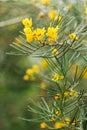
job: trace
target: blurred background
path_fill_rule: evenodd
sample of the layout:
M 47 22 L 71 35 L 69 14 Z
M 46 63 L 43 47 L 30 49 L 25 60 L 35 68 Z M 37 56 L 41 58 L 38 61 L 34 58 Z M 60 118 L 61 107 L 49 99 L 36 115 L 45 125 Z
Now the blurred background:
M 31 17 L 32 13 L 34 18 L 38 12 L 38 9 L 36 9 L 31 5 L 29 1 L 16 1 L 11 0 L 7 1 L 6 0 L 2 0 L 1 2 L 0 0 L 0 130 L 35 130 L 39 129 L 39 128 L 38 124 L 32 123 L 27 122 L 20 119 L 21 117 L 26 118 L 31 118 L 35 115 L 30 114 L 27 110 L 27 106 L 29 102 L 29 98 L 36 98 L 35 95 L 38 95 L 39 90 L 38 89 L 38 83 L 30 81 L 27 81 L 23 80 L 23 78 L 25 71 L 27 68 L 32 66 L 32 63 L 29 57 L 27 56 L 19 56 L 7 55 L 6 52 L 9 52 L 10 45 L 14 40 L 15 42 L 15 37 L 18 37 L 19 33 L 19 31 L 23 29 L 23 24 L 22 26 L 21 20 L 25 17 Z

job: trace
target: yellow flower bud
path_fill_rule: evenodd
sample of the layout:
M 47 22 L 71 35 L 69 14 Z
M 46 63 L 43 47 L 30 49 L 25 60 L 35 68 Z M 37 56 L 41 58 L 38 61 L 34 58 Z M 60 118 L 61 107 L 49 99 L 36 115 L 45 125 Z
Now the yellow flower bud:
M 54 126 L 55 129 L 58 129 L 66 126 L 66 123 L 60 122 L 56 122 Z
M 71 39 L 78 40 L 78 36 L 77 38 L 76 34 L 72 33 L 70 34 L 69 35 L 69 36 Z
M 26 18 L 22 20 L 22 24 L 27 28 L 31 27 L 32 25 L 32 18 L 28 19 L 29 18 Z
M 43 123 L 40 124 L 40 127 L 44 129 L 45 128 L 47 127 L 47 124 L 43 122 Z

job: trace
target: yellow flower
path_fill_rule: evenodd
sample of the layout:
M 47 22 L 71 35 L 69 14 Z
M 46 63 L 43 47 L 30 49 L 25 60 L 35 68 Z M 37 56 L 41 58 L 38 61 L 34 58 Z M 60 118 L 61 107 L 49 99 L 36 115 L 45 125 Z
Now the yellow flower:
M 53 49 L 52 54 L 52 56 L 57 55 L 59 53 L 57 49 Z
M 42 28 L 37 28 L 34 32 L 34 39 L 37 40 L 41 41 L 44 37 L 44 33 L 47 31 L 43 28 L 41 29 Z
M 43 122 L 43 123 L 40 124 L 40 128 L 46 128 L 47 126 L 47 124 Z
M 26 35 L 31 33 L 32 31 L 30 27 L 28 28 L 24 28 L 24 32 Z
M 46 87 L 46 85 L 43 81 L 40 86 L 40 88 L 45 89 Z
M 39 69 L 38 65 L 33 65 L 32 70 L 34 73 L 39 73 L 40 70 Z
M 54 98 L 56 99 L 60 99 L 61 98 L 61 94 L 56 94 Z
M 34 73 L 32 69 L 27 69 L 26 72 L 27 75 L 32 76 Z
M 59 110 L 54 113 L 58 116 L 61 115 L 61 110 Z
M 71 39 L 78 40 L 78 36 L 77 38 L 76 34 L 72 33 L 70 34 L 69 35 L 69 36 Z
M 48 40 L 49 42 L 53 42 L 57 40 L 58 38 L 58 34 L 57 34 L 59 29 L 58 26 L 57 27 L 53 28 L 55 27 L 48 27 L 47 32 L 46 36 L 47 35 L 48 36 Z
M 27 42 L 29 42 L 29 43 L 33 41 L 33 36 L 34 35 L 31 34 L 27 35 L 26 40 L 27 38 Z
M 58 75 L 60 74 L 55 73 L 54 77 L 52 79 L 53 81 L 57 81 L 63 79 L 65 77 L 62 75 Z
M 49 5 L 50 4 L 50 0 L 41 0 L 42 4 L 45 5 Z
M 66 123 L 62 122 L 56 122 L 54 126 L 54 128 L 58 129 L 66 126 Z
M 77 92 L 73 90 L 71 90 L 69 94 L 70 94 L 71 97 L 76 97 L 77 96 Z
M 49 18 L 53 20 L 56 18 L 57 18 L 58 14 L 56 10 L 52 9 L 51 9 L 48 14 Z
M 64 91 L 64 98 L 68 97 L 69 93 L 67 90 L 65 93 Z
M 48 64 L 45 59 L 41 61 L 41 67 L 42 69 L 46 69 L 48 65 Z
M 28 74 L 24 75 L 23 79 L 25 80 L 29 80 L 29 76 L 27 75 Z
M 33 27 L 32 26 L 32 18 L 28 19 L 29 18 L 26 18 L 22 20 L 22 24 L 27 28 Z
M 33 41 L 33 34 L 32 33 L 27 35 L 26 36 L 27 42 L 29 42 L 29 43 Z
M 34 34 L 32 30 L 30 29 L 32 28 L 24 28 L 24 32 L 26 36 L 27 42 L 32 42 L 34 38 Z

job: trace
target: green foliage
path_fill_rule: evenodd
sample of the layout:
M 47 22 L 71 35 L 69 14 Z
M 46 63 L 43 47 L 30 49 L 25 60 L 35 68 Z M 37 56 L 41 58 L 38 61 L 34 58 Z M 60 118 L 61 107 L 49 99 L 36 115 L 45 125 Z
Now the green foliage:
M 30 10 L 33 9 L 34 9 L 38 11 L 39 10 L 32 6 L 31 6 L 29 0 L 27 5 L 26 2 L 18 1 L 14 0 L 16 1 L 8 0 L 10 1 L 8 1 L 4 0 L 0 1 L 0 130 L 19 130 L 38 129 L 38 124 L 36 124 L 30 123 L 30 124 L 19 119 L 19 117 L 23 117 L 22 116 L 27 118 L 29 115 L 32 119 L 33 115 L 28 112 L 26 113 L 27 100 L 31 97 L 31 98 L 37 93 L 38 89 L 36 89 L 37 88 L 37 84 L 34 82 L 26 82 L 23 80 L 23 76 L 25 72 L 25 68 L 26 69 L 32 65 L 31 61 L 28 57 L 20 56 L 17 57 L 6 55 L 6 52 L 9 51 L 9 44 L 12 43 L 16 36 L 17 37 L 19 34 L 19 30 L 22 30 L 23 27 L 21 23 L 20 23 L 22 19 L 26 16 L 29 17 L 34 10 Z M 35 87 L 33 86 L 36 86 L 36 88 Z

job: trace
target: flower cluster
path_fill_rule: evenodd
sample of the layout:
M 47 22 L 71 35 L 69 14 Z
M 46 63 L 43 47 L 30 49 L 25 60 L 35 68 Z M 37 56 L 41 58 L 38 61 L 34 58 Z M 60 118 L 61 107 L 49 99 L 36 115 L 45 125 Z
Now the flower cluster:
M 54 77 L 51 79 L 56 82 L 56 81 L 61 80 L 65 77 L 62 75 L 57 74 L 59 73 L 55 73 Z
M 50 26 L 49 27 L 45 29 L 45 27 L 41 28 L 37 27 L 38 28 L 34 29 L 33 24 L 32 18 L 28 19 L 29 18 L 26 18 L 22 20 L 22 22 L 24 26 L 24 33 L 26 37 L 26 41 L 29 43 L 33 42 L 36 41 L 34 42 L 44 43 L 46 41 L 50 43 L 53 43 L 57 41 L 59 36 L 58 34 L 59 30 L 58 24 L 56 27 Z M 49 16 L 51 19 L 55 19 L 55 17 L 57 17 L 56 11 L 52 10 L 51 10 L 49 14 Z M 78 38 L 76 34 L 75 33 L 71 33 L 70 35 L 69 33 L 69 37 L 70 39 L 75 41 L 79 39 Z M 58 16 L 58 22 L 61 22 L 62 21 L 62 17 Z M 53 51 L 53 55 L 55 52 L 56 54 L 59 52 L 56 53 L 56 51 L 57 50 Z
M 31 17 L 30 19 L 26 18 L 25 19 L 24 18 L 22 22 L 25 27 L 24 30 L 24 34 L 25 32 L 27 42 L 29 42 L 29 43 L 35 40 L 41 41 L 44 37 L 45 29 L 43 28 L 38 28 L 34 30 L 32 28 L 32 23 L 33 25 Z
M 25 74 L 23 78 L 23 79 L 27 81 L 27 80 L 31 79 L 29 80 L 34 80 L 35 78 L 35 74 L 38 74 L 40 70 L 39 69 L 38 65 L 33 65 L 32 68 L 27 69 Z
M 59 129 L 67 127 L 71 121 L 69 117 L 63 117 L 65 118 L 59 121 L 55 121 L 56 120 L 53 118 L 53 122 L 54 121 L 56 122 L 54 124 L 54 126 L 49 126 L 47 123 L 43 122 L 40 124 L 40 127 L 43 129 L 47 128 L 52 129 Z M 79 124 L 79 120 L 73 120 L 72 124 L 71 122 L 72 128 L 74 125 L 78 125 Z M 72 130 L 72 129 L 71 128 L 71 130 Z
M 69 33 L 69 37 L 74 40 L 78 40 L 78 38 L 75 33 L 71 33 L 70 35 Z
M 54 104 L 58 105 L 58 109 L 57 106 L 54 110 L 54 108 L 52 108 L 53 110 L 50 116 L 48 114 L 48 117 L 46 121 L 50 121 L 48 122 L 49 123 L 43 122 L 41 123 L 40 126 L 43 130 L 44 128 L 55 129 L 67 128 L 70 126 L 72 129 L 72 125 L 76 125 L 73 120 L 72 124 L 70 118 L 64 116 L 64 111 L 66 114 L 66 108 L 64 105 L 65 105 L 67 101 L 67 105 L 69 100 L 70 103 L 73 99 L 77 99 L 78 97 L 78 92 L 72 89 L 66 89 L 67 81 L 66 83 L 67 79 L 66 74 L 66 70 L 63 71 L 64 68 L 63 67 L 61 61 L 56 57 L 60 55 L 62 49 L 60 48 L 65 47 L 66 47 L 66 45 L 62 46 L 61 43 L 59 45 L 58 41 L 60 38 L 59 31 L 61 31 L 61 23 L 59 27 L 58 24 L 52 24 L 51 26 L 40 28 L 39 27 L 35 28 L 33 27 L 33 23 L 31 18 L 29 19 L 25 18 L 22 22 L 25 28 L 24 27 L 24 31 L 26 38 L 27 42 L 29 43 L 34 43 L 37 45 L 43 44 L 42 45 L 41 47 L 43 47 L 46 45 L 51 47 L 49 53 L 53 59 L 53 63 L 59 60 L 55 65 L 54 63 L 54 69 L 57 68 L 57 63 L 58 63 L 59 66 L 61 63 L 61 66 L 55 71 L 53 76 L 51 79 L 52 83 L 58 85 L 58 86 L 60 89 L 61 90 L 55 89 L 54 91 L 51 96 L 51 97 L 54 101 Z M 28 80 L 31 79 L 31 80 L 35 79 L 35 74 L 37 74 L 40 72 L 40 68 L 42 70 L 47 68 L 52 62 L 52 60 L 50 63 L 50 60 L 44 58 L 40 64 L 40 66 L 34 65 L 31 69 L 27 69 L 25 74 L 23 78 L 24 80 Z M 57 22 L 61 22 L 62 20 L 62 19 L 55 10 L 51 10 L 49 13 L 49 18 L 53 20 L 57 19 Z M 77 33 L 70 33 L 70 35 L 68 31 L 67 36 L 68 38 L 71 43 L 73 43 L 79 40 Z M 44 83 L 46 82 L 42 82 L 40 85 L 40 88 L 44 89 L 49 91 L 49 86 L 46 86 L 48 85 Z M 52 127 L 48 124 L 50 124 L 49 122 L 54 122 Z M 63 105 L 65 108 L 65 110 L 61 108 L 61 103 L 63 108 Z M 65 59 L 62 59 L 65 65 Z M 59 46 L 59 47 L 57 46 L 56 48 L 57 43 Z M 64 50 L 65 49 L 63 49 L 62 54 Z M 50 44 L 48 43 L 52 43 L 53 44 Z M 50 66 L 52 67 L 53 64 Z M 67 63 L 68 65 L 68 60 Z M 31 45 L 33 44 L 29 44 Z M 58 73 L 57 71 L 58 69 Z M 70 116 L 69 114 L 68 116 Z M 40 44 L 37 44 L 38 43 Z M 58 91 L 55 91 L 56 90 Z M 45 117 L 44 118 L 45 120 Z
M 28 68 L 26 71 L 25 76 L 24 74 L 23 78 L 25 81 L 30 80 L 34 80 L 35 79 L 35 75 L 40 73 L 40 71 L 46 71 L 47 67 L 48 69 L 48 64 L 45 59 L 43 61 L 42 59 L 39 65 L 35 64 L 31 67 L 33 68 Z M 46 84 L 42 83 L 41 86 L 41 88 L 46 88 Z
M 49 42 L 55 42 L 58 38 L 58 33 L 59 27 L 58 26 L 54 27 L 48 27 L 47 29 L 43 28 L 39 28 L 33 29 L 32 25 L 33 25 L 31 17 L 30 19 L 26 18 L 22 20 L 23 25 L 25 26 L 24 30 L 24 34 L 25 32 L 27 42 L 29 42 L 29 43 L 33 41 L 37 41 L 41 42 L 46 39 L 48 39 Z
M 73 90 L 68 90 L 70 91 L 65 91 L 64 94 L 60 95 L 62 94 L 57 93 L 54 97 L 56 100 L 63 99 L 65 100 L 70 98 L 73 97 L 77 97 L 78 95 L 77 91 Z
M 50 42 L 53 42 L 57 40 L 58 38 L 58 34 L 57 33 L 59 29 L 58 26 L 57 27 L 53 28 L 55 27 L 48 27 L 47 32 L 47 34 L 46 34 L 48 38 L 49 43 Z

